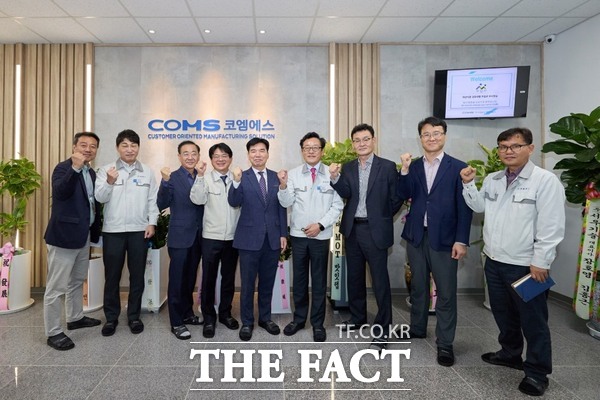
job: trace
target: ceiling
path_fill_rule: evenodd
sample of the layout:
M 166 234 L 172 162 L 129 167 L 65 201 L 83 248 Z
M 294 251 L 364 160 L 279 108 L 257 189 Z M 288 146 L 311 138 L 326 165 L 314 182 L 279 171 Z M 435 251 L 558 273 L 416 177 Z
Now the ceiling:
M 72 43 L 91 42 L 99 44 L 193 44 L 265 44 L 372 43 L 407 42 L 427 43 L 436 42 L 467 43 L 491 42 L 495 43 L 540 42 L 548 35 L 560 33 L 600 13 L 600 0 L 0 0 L 0 43 Z

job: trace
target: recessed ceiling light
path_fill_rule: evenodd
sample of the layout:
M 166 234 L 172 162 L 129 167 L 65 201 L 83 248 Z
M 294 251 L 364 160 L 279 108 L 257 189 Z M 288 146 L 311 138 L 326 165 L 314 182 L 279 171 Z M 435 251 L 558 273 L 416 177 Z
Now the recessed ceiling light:
M 204 29 L 204 33 L 208 33 L 207 34 L 211 33 L 211 30 L 209 29 Z
M 335 16 L 327 16 L 326 18 L 331 19 L 335 19 L 339 17 Z
M 155 34 L 157 32 L 155 30 L 151 29 L 147 31 L 151 34 Z
M 259 30 L 260 35 L 261 34 L 265 34 L 266 32 L 266 30 Z
M 94 19 L 97 17 L 93 16 L 86 16 L 82 18 L 86 19 Z

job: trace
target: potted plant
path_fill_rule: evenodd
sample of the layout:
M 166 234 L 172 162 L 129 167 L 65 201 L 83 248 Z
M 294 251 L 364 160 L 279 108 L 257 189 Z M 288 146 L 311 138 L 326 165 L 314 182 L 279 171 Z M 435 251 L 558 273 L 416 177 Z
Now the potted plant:
M 152 312 L 157 312 L 167 299 L 168 281 L 168 272 L 170 260 L 166 246 L 170 219 L 170 214 L 163 212 L 159 214 L 154 236 L 151 241 L 151 249 L 148 250 L 145 275 L 145 285 L 142 297 L 142 307 Z
M 488 158 L 485 161 L 476 159 L 467 161 L 467 164 L 476 169 L 475 184 L 477 189 L 481 189 L 484 179 L 490 174 L 504 169 L 505 167 L 499 157 L 497 147 L 489 148 L 482 144 L 478 143 L 479 146 Z M 480 248 L 481 266 L 485 267 L 485 260 L 486 256 L 483 252 L 483 220 L 481 220 L 482 229 L 480 238 L 470 244 L 479 244 Z M 487 309 L 491 309 L 489 301 L 489 294 L 484 273 L 484 289 L 485 299 L 483 304 Z
M 0 212 L 0 236 L 14 240 L 17 231 L 22 231 L 28 222 L 25 218 L 25 213 L 29 197 L 40 187 L 41 175 L 36 171 L 34 163 L 25 158 L 0 161 L 0 196 L 8 195 L 12 201 L 12 212 Z M 0 314 L 19 311 L 33 305 L 33 300 L 30 296 L 31 251 L 14 247 L 9 240 L 2 249 L 2 265 L 0 271 Z
M 286 248 L 280 253 L 277 272 L 273 288 L 271 307 L 272 313 L 278 314 L 291 313 L 290 274 L 290 260 L 292 253 L 292 249 L 290 232 L 290 228 L 288 227 L 287 241 Z
M 333 240 L 331 280 L 331 291 L 330 300 L 334 309 L 340 309 L 348 306 L 348 299 L 346 281 L 345 256 L 343 249 L 343 238 L 339 230 L 341 215 L 339 220 L 333 227 Z M 333 163 L 343 164 L 355 159 L 357 156 L 353 148 L 351 139 L 349 138 L 342 142 L 335 142 L 333 145 L 329 143 L 326 144 L 321 160 L 324 164 L 329 165 Z
M 595 256 L 598 252 L 600 245 L 598 238 L 598 218 L 592 217 L 600 212 L 600 194 L 597 186 L 600 179 L 600 107 L 596 107 L 590 114 L 572 113 L 568 116 L 563 117 L 550 125 L 550 130 L 562 138 L 544 144 L 541 152 L 551 152 L 567 156 L 554 165 L 554 169 L 563 170 L 559 178 L 566 184 L 565 193 L 568 201 L 575 204 L 580 204 L 584 205 L 583 236 L 579 252 L 579 263 L 576 287 L 577 291 L 573 301 L 573 306 L 577 315 L 584 319 L 591 319 L 588 325 L 591 335 L 600 339 L 600 312 L 599 308 L 600 298 L 600 276 L 595 269 L 597 268 Z

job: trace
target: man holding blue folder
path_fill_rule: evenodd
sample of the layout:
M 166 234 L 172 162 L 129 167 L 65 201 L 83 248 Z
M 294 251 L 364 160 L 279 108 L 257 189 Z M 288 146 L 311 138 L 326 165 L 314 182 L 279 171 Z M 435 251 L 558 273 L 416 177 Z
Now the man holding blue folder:
M 486 177 L 480 190 L 476 189 L 474 182 L 475 171 L 471 166 L 460 171 L 463 182 L 463 195 L 468 206 L 475 212 L 485 212 L 483 239 L 486 257 L 485 272 L 490 298 L 491 309 L 500 331 L 498 339 L 502 349 L 497 352 L 482 354 L 482 360 L 488 363 L 523 370 L 526 374 L 519 386 L 519 391 L 532 396 L 542 396 L 548 386 L 547 375 L 552 372 L 551 341 L 548 323 L 547 291 L 526 302 L 517 293 L 511 285 L 529 273 L 534 281 L 542 283 L 549 279 L 549 269 L 556 256 L 556 247 L 564 238 L 565 220 L 564 204 L 565 200 L 564 188 L 558 178 L 552 173 L 536 166 L 529 159 L 534 149 L 531 130 L 525 128 L 512 128 L 501 133 L 497 139 L 499 157 L 507 168 Z M 524 337 L 527 342 L 526 360 L 522 361 Z

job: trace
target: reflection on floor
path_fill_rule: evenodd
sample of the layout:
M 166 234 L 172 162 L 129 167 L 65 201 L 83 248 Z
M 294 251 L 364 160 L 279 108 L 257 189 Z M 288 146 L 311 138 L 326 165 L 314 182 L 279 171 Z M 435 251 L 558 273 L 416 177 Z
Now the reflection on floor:
M 455 345 L 456 364 L 449 369 L 436 364 L 435 317 L 430 317 L 427 339 L 393 340 L 389 350 L 411 349 L 410 360 L 401 355 L 396 363 L 388 358 L 377 360 L 372 355 L 356 356 L 359 350 L 369 348 L 369 340 L 355 334 L 348 338 L 334 326 L 348 317 L 348 312 L 328 310 L 326 321 L 328 342 L 316 344 L 312 341 L 312 330 L 309 325 L 294 336 L 272 336 L 256 325 L 251 342 L 240 342 L 237 331 L 230 331 L 218 323 L 215 338 L 203 339 L 202 327 L 190 326 L 192 341 L 179 341 L 170 333 L 168 311 L 165 306 L 158 313 L 141 315 L 146 328 L 142 334 L 132 336 L 127 325 L 126 316 L 122 314 L 116 335 L 102 338 L 99 327 L 66 332 L 77 345 L 72 351 L 60 352 L 47 346 L 43 328 L 43 308 L 41 296 L 37 294 L 34 306 L 22 312 L 0 316 L 0 399 L 239 399 L 343 399 L 347 398 L 376 399 L 414 398 L 433 399 L 503 399 L 527 398 L 516 389 L 524 373 L 520 371 L 485 364 L 480 358 L 481 353 L 498 350 L 496 338 L 498 332 L 491 313 L 482 306 L 482 295 L 459 295 L 459 316 Z M 545 399 L 600 399 L 600 341 L 589 336 L 583 320 L 577 318 L 566 304 L 551 299 L 550 308 L 554 369 Z M 200 361 L 200 356 L 190 359 L 191 350 L 228 350 L 237 350 L 233 357 L 234 368 L 226 368 L 225 354 L 218 351 L 219 359 L 204 353 L 209 361 L 205 367 Z M 394 323 L 407 323 L 410 315 L 403 295 L 394 295 Z M 243 357 L 240 350 L 281 350 L 281 355 L 252 354 L 252 369 L 240 368 Z M 274 320 L 282 329 L 291 319 L 291 315 L 274 315 Z M 376 309 L 373 296 L 368 296 L 371 321 Z M 321 350 L 322 360 L 308 354 L 310 350 Z M 104 321 L 102 310 L 88 314 Z M 234 316 L 239 319 L 238 297 L 236 293 Z M 392 376 L 400 376 L 405 382 L 388 382 Z M 273 366 L 264 375 L 262 369 L 270 360 Z M 200 377 L 211 377 L 214 382 L 197 382 Z M 274 377 L 273 382 L 261 381 L 261 377 Z M 235 382 L 225 382 L 226 375 L 232 375 Z M 332 377 L 331 382 L 318 381 L 324 377 Z M 319 368 L 308 369 L 319 361 Z M 243 376 L 253 381 L 241 382 Z M 366 382 L 378 374 L 378 379 Z M 327 369 L 337 371 L 330 375 Z

